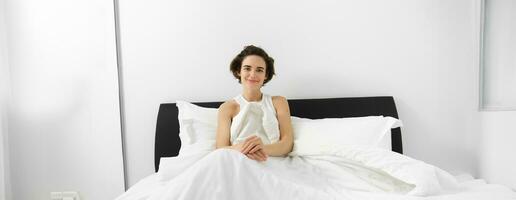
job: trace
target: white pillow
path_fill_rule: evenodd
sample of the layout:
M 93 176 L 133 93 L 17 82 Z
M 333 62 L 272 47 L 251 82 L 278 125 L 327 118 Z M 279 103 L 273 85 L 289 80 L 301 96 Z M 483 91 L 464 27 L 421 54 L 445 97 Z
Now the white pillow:
M 310 154 L 324 153 L 326 150 L 345 145 L 357 145 L 382 147 L 390 150 L 390 136 L 390 128 L 401 127 L 401 121 L 392 117 L 376 116 L 369 116 L 365 117 L 336 118 L 314 119 L 309 119 L 296 117 L 292 117 L 292 123 L 294 135 L 294 145 L 293 150 L 289 155 Z
M 176 105 L 178 109 L 178 120 L 180 128 L 179 137 L 180 135 L 181 145 L 178 157 L 162 157 L 160 161 L 158 175 L 159 179 L 163 181 L 169 180 L 176 176 L 181 172 L 185 170 L 206 155 L 215 149 L 216 139 L 217 117 L 218 109 L 202 107 L 185 101 L 177 101 Z
M 390 128 L 382 138 L 378 144 L 377 147 L 387 150 L 392 151 L 392 137 L 391 130 Z
M 294 131 L 294 144 L 293 155 L 300 148 L 304 151 L 314 148 L 327 148 L 331 145 L 365 145 L 376 146 L 387 150 L 391 150 L 391 138 L 390 129 L 402 126 L 400 120 L 390 117 L 376 116 L 345 118 L 341 118 L 309 119 L 292 116 L 292 123 Z M 180 131 L 179 135 L 182 143 L 179 154 L 184 155 L 213 151 L 215 149 L 218 109 L 202 107 L 185 101 L 177 101 L 176 105 L 178 108 L 178 119 L 180 127 Z
M 179 137 L 180 135 L 181 145 L 179 155 L 194 154 L 201 152 L 205 152 L 214 150 L 215 146 L 217 123 L 217 117 L 218 109 L 202 107 L 185 101 L 177 101 L 176 105 L 178 108 L 178 118 L 180 129 Z

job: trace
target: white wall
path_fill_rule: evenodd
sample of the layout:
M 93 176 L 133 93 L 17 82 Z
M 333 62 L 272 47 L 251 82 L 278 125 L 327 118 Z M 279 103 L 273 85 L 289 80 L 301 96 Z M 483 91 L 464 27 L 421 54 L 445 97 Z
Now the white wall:
M 50 199 L 50 191 L 78 191 L 82 199 L 89 200 L 113 199 L 124 191 L 124 183 L 121 140 L 114 25 L 113 2 L 98 0 L 69 1 L 65 0 L 39 1 L 35 0 L 6 0 L 6 14 L 9 64 L 12 94 L 9 115 L 9 159 L 11 173 L 12 199 L 21 200 Z
M 513 154 L 516 150 L 515 142 L 516 140 L 516 128 L 513 123 L 516 122 L 516 111 L 492 111 L 501 109 L 515 108 L 516 90 L 516 60 L 515 56 L 516 45 L 515 40 L 516 26 L 513 22 L 516 16 L 516 2 L 508 0 L 488 0 L 485 6 L 486 17 L 485 26 L 484 53 L 485 57 L 484 61 L 483 78 L 483 106 L 486 111 L 481 113 L 482 134 L 480 140 L 479 149 L 479 175 L 483 178 L 492 183 L 498 183 L 506 185 L 516 190 L 516 158 Z
M 0 0 L 0 178 L 0 200 L 12 199 L 10 196 L 10 176 L 9 169 L 8 148 L 7 144 L 8 140 L 7 135 L 8 126 L 7 115 L 7 102 L 9 94 L 9 72 L 7 56 L 7 52 L 5 15 L 5 7 L 4 0 Z
M 516 140 L 516 128 L 514 124 L 516 121 L 516 111 L 500 111 L 496 112 L 481 112 L 482 130 L 481 142 L 479 146 L 480 150 L 479 175 L 491 183 L 505 184 L 515 190 L 516 190 L 516 156 L 513 155 L 516 150 L 515 142 Z
M 221 101 L 237 95 L 241 88 L 229 73 L 228 64 L 244 45 L 253 44 L 264 47 L 276 60 L 277 76 L 264 88 L 265 92 L 290 98 L 310 98 L 391 95 L 395 97 L 399 114 L 405 125 L 402 130 L 406 154 L 453 172 L 466 172 L 477 175 L 477 146 L 480 133 L 480 114 L 478 110 L 478 19 L 479 1 L 460 0 L 450 1 L 443 0 L 347 1 L 242 1 L 234 0 L 212 1 L 189 0 L 175 1 L 144 1 L 129 0 L 120 2 L 120 18 L 126 129 L 125 141 L 128 185 L 134 185 L 137 181 L 153 172 L 154 137 L 157 111 L 160 103 L 171 102 L 180 99 L 192 101 Z

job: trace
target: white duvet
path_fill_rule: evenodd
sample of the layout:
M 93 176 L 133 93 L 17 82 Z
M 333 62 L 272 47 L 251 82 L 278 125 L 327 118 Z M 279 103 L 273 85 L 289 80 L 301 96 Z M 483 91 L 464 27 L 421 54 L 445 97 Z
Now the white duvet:
M 436 167 L 394 152 L 372 147 L 349 146 L 329 149 L 319 155 L 300 152 L 296 155 L 283 158 L 277 157 L 270 157 L 266 162 L 258 162 L 248 158 L 238 151 L 226 149 L 221 149 L 208 153 L 202 153 L 163 159 L 158 173 L 141 181 L 116 199 L 121 200 L 208 199 L 315 199 L 457 199 L 516 199 L 516 193 L 505 187 L 480 183 L 478 181 L 458 182 L 456 178 Z

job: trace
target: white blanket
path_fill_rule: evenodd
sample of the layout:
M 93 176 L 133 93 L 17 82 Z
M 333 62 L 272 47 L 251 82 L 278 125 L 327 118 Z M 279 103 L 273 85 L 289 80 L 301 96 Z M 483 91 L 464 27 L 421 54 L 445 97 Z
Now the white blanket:
M 331 149 L 324 155 L 300 155 L 283 158 L 271 157 L 266 162 L 258 162 L 250 159 L 237 151 L 225 149 L 220 149 L 205 155 L 193 155 L 171 158 L 160 164 L 159 181 L 154 182 L 152 187 L 148 187 L 144 189 L 133 188 L 116 199 L 123 200 L 136 199 L 140 200 L 189 199 L 421 199 L 417 196 L 430 196 L 423 198 L 454 199 L 466 190 L 457 184 L 454 177 L 435 167 L 414 159 L 392 152 L 376 148 L 354 147 L 344 147 L 336 149 Z M 503 190 L 499 196 L 510 200 L 516 196 L 513 192 Z M 475 197 L 466 195 L 464 199 Z

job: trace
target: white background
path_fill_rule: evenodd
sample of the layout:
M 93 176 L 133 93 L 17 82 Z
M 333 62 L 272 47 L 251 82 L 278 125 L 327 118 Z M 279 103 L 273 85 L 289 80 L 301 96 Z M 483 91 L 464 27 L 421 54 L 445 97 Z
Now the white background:
M 239 1 L 235 0 L 209 1 L 192 0 L 172 1 L 143 1 L 128 0 L 119 2 L 124 107 L 127 180 L 129 186 L 154 172 L 154 137 L 157 112 L 160 103 L 178 100 L 199 101 L 223 101 L 240 93 L 240 86 L 228 71 L 229 62 L 245 45 L 254 44 L 262 47 L 276 59 L 277 75 L 264 89 L 266 93 L 294 98 L 343 97 L 393 95 L 405 126 L 402 130 L 405 154 L 443 168 L 454 173 L 466 172 L 494 183 L 502 183 L 516 189 L 516 159 L 513 155 L 516 129 L 512 125 L 516 118 L 516 112 L 478 112 L 480 1 L 456 0 L 334 1 Z M 5 0 L 5 30 L 0 16 L 0 45 L 4 29 L 7 37 L 7 53 L 0 54 L 1 82 L 9 79 L 12 110 L 9 120 L 8 156 L 2 158 L 10 175 L 5 177 L 5 186 L 16 199 L 48 199 L 48 191 L 79 190 L 85 199 L 104 199 L 94 195 L 115 196 L 123 190 L 118 102 L 112 4 L 105 1 L 65 1 Z
M 0 0 L 0 178 L 0 199 L 4 200 L 7 199 L 11 199 L 7 191 L 10 191 L 9 185 L 10 187 L 8 155 L 7 136 L 8 123 L 7 118 L 7 102 L 9 94 L 9 71 L 7 59 L 7 49 L 5 25 L 5 16 L 2 12 L 5 10 L 4 5 L 4 0 Z
M 50 192 L 67 191 L 77 191 L 82 199 L 101 200 L 113 199 L 124 191 L 124 180 L 122 154 L 115 37 L 113 1 L 91 0 L 85 1 L 53 0 L 49 1 L 27 0 L 5 0 L 5 9 L 0 12 L 5 18 L 6 23 L 0 30 L 6 30 L 9 71 L 2 68 L 2 72 L 8 71 L 10 76 L 10 106 L 8 122 L 8 151 L 10 199 L 21 200 L 50 199 Z

